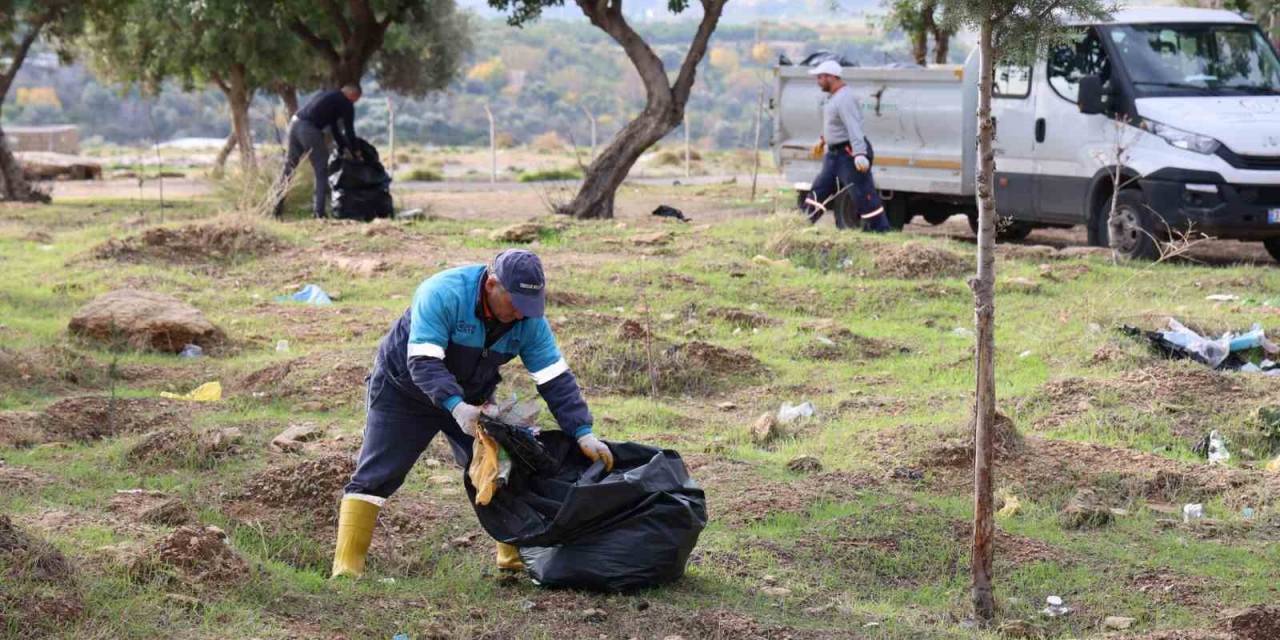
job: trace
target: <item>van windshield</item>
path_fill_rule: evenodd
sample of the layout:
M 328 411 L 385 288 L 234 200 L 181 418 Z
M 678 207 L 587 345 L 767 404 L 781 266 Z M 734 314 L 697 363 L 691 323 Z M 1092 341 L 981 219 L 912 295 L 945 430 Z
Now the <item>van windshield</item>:
M 1108 27 L 1109 36 L 1134 86 L 1138 97 L 1197 95 L 1270 95 L 1280 93 L 1280 63 L 1273 48 L 1259 29 L 1251 25 L 1205 24 L 1151 24 L 1147 25 L 1116 25 Z

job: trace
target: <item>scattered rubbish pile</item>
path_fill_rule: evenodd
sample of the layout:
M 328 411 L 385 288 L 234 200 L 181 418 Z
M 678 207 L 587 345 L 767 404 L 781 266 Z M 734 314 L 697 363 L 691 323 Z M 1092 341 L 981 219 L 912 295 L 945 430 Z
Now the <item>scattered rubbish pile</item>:
M 616 592 L 628 591 L 673 581 L 682 576 L 688 559 L 707 520 L 705 497 L 678 453 L 634 443 L 608 443 L 615 459 L 612 472 L 582 455 L 574 438 L 560 431 L 534 431 L 521 426 L 486 418 L 482 423 L 485 432 L 518 444 L 503 466 L 500 452 L 496 473 L 506 475 L 498 488 L 486 482 L 483 505 L 477 499 L 480 491 L 471 479 L 476 469 L 464 474 L 464 485 L 481 525 L 495 540 L 518 547 L 527 572 L 538 585 Z M 485 477 L 492 478 L 494 471 L 489 461 Z
M 336 218 L 360 220 L 368 222 L 376 218 L 391 218 L 395 213 L 390 189 L 391 177 L 380 161 L 376 147 L 362 139 L 356 139 L 352 144 L 354 156 L 344 157 L 340 150 L 335 149 L 329 160 L 329 180 L 332 191 L 332 208 Z
M 1146 338 L 1157 352 L 1170 359 L 1191 359 L 1217 370 L 1280 375 L 1280 364 L 1273 360 L 1280 352 L 1280 347 L 1268 340 L 1260 324 L 1254 324 L 1249 331 L 1239 334 L 1228 332 L 1215 339 L 1205 337 L 1170 317 L 1167 330 L 1146 331 L 1130 326 L 1121 327 L 1122 332 L 1134 338 Z

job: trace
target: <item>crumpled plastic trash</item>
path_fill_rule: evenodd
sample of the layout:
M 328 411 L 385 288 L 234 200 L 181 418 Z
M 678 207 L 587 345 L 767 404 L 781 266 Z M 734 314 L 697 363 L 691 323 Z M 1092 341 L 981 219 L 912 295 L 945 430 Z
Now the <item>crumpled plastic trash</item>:
M 1232 370 L 1270 375 L 1280 375 L 1280 366 L 1268 358 L 1257 364 L 1248 361 L 1244 353 L 1259 348 L 1269 355 L 1280 353 L 1280 347 L 1268 340 L 1260 324 L 1254 324 L 1249 331 L 1242 334 L 1226 333 L 1216 339 L 1203 336 L 1181 324 L 1175 319 L 1169 318 L 1167 329 L 1147 332 L 1133 327 L 1123 327 L 1122 331 L 1133 337 L 1146 337 L 1156 349 L 1169 358 L 1189 358 L 1215 369 Z
M 477 428 L 473 446 L 472 459 L 467 472 L 472 484 L 476 487 L 475 504 L 482 506 L 488 505 L 499 488 L 498 478 L 499 474 L 499 446 L 487 433 L 482 426 Z
M 1209 464 L 1224 464 L 1231 459 L 1231 455 L 1226 446 L 1225 438 L 1216 430 L 1212 430 L 1209 435 L 1208 440 L 1207 455 Z
M 333 304 L 330 297 L 320 286 L 313 284 L 307 284 L 294 294 L 285 296 L 280 296 L 275 299 L 279 302 L 297 302 L 308 304 L 323 306 Z
M 1265 470 L 1270 473 L 1280 473 L 1280 455 L 1279 455 L 1267 463 L 1265 467 Z
M 1048 617 L 1058 617 L 1066 615 L 1073 610 L 1064 604 L 1063 599 L 1059 596 L 1051 595 L 1046 598 L 1046 606 L 1041 612 Z
M 1204 514 L 1203 508 L 1203 504 L 1199 503 L 1188 503 L 1183 506 L 1183 521 L 1186 523 L 1203 518 Z
M 1185 351 L 1188 356 L 1215 369 L 1219 367 L 1230 353 L 1229 340 L 1210 340 L 1189 329 L 1171 317 L 1168 321 L 1169 330 L 1159 332 L 1165 341 Z
M 1020 512 L 1021 508 L 1020 500 L 1013 494 L 1005 491 L 1001 496 L 1004 503 L 1002 507 L 997 511 L 997 515 L 1003 517 L 1010 517 Z
M 219 381 L 212 381 L 202 384 L 186 394 L 178 394 L 167 392 L 161 392 L 160 396 L 166 398 L 202 402 L 209 402 L 220 401 L 222 398 L 222 387 Z
M 777 413 L 777 418 L 779 422 L 784 424 L 792 422 L 801 418 L 805 418 L 814 416 L 816 412 L 814 405 L 810 401 L 806 401 L 796 405 L 784 402 Z
M 179 357 L 186 358 L 197 358 L 203 356 L 203 350 L 199 345 L 193 344 L 186 344 L 179 354 Z

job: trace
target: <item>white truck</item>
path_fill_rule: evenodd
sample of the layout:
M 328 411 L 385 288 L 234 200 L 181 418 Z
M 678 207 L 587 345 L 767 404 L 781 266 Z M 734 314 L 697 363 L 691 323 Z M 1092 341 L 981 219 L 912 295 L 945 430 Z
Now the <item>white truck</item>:
M 1219 10 L 1163 7 L 1118 11 L 1105 21 L 1075 25 L 1072 36 L 1030 65 L 997 65 L 993 113 L 996 123 L 996 193 L 1002 239 L 1020 239 L 1038 227 L 1086 226 L 1089 242 L 1135 258 L 1155 258 L 1161 241 L 1182 236 L 1204 236 L 1263 242 L 1271 255 L 1280 261 L 1280 63 L 1275 50 L 1258 26 L 1236 13 Z M 893 224 L 899 227 L 918 215 L 936 225 L 955 214 L 976 215 L 975 187 L 978 57 L 975 51 L 964 66 L 845 69 L 845 79 L 860 97 L 866 132 L 875 149 L 875 177 Z M 806 66 L 777 66 L 773 146 L 778 164 L 803 197 L 820 166 L 809 154 L 819 135 L 821 94 Z

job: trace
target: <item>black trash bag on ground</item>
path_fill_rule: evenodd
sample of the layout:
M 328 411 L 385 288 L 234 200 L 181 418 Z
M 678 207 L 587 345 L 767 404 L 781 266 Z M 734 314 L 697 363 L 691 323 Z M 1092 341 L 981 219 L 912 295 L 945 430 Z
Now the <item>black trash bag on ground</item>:
M 608 443 L 616 461 L 612 473 L 583 456 L 574 439 L 561 431 L 544 431 L 537 437 L 557 464 L 554 474 L 536 474 L 523 465 L 514 466 L 509 483 L 497 491 L 488 506 L 474 504 L 476 490 L 464 472 L 464 485 L 480 523 L 495 540 L 517 546 L 530 576 L 540 585 L 617 592 L 649 587 L 673 581 L 683 576 L 686 563 L 707 520 L 704 491 L 692 480 L 679 453 L 634 443 Z
M 394 208 L 389 188 L 392 178 L 381 163 L 376 148 L 365 140 L 357 138 L 351 145 L 352 158 L 344 158 L 340 150 L 336 149 L 331 153 L 328 166 L 333 214 L 336 218 L 370 221 L 376 218 L 388 218 L 393 216 Z M 354 158 L 357 152 L 361 159 Z

